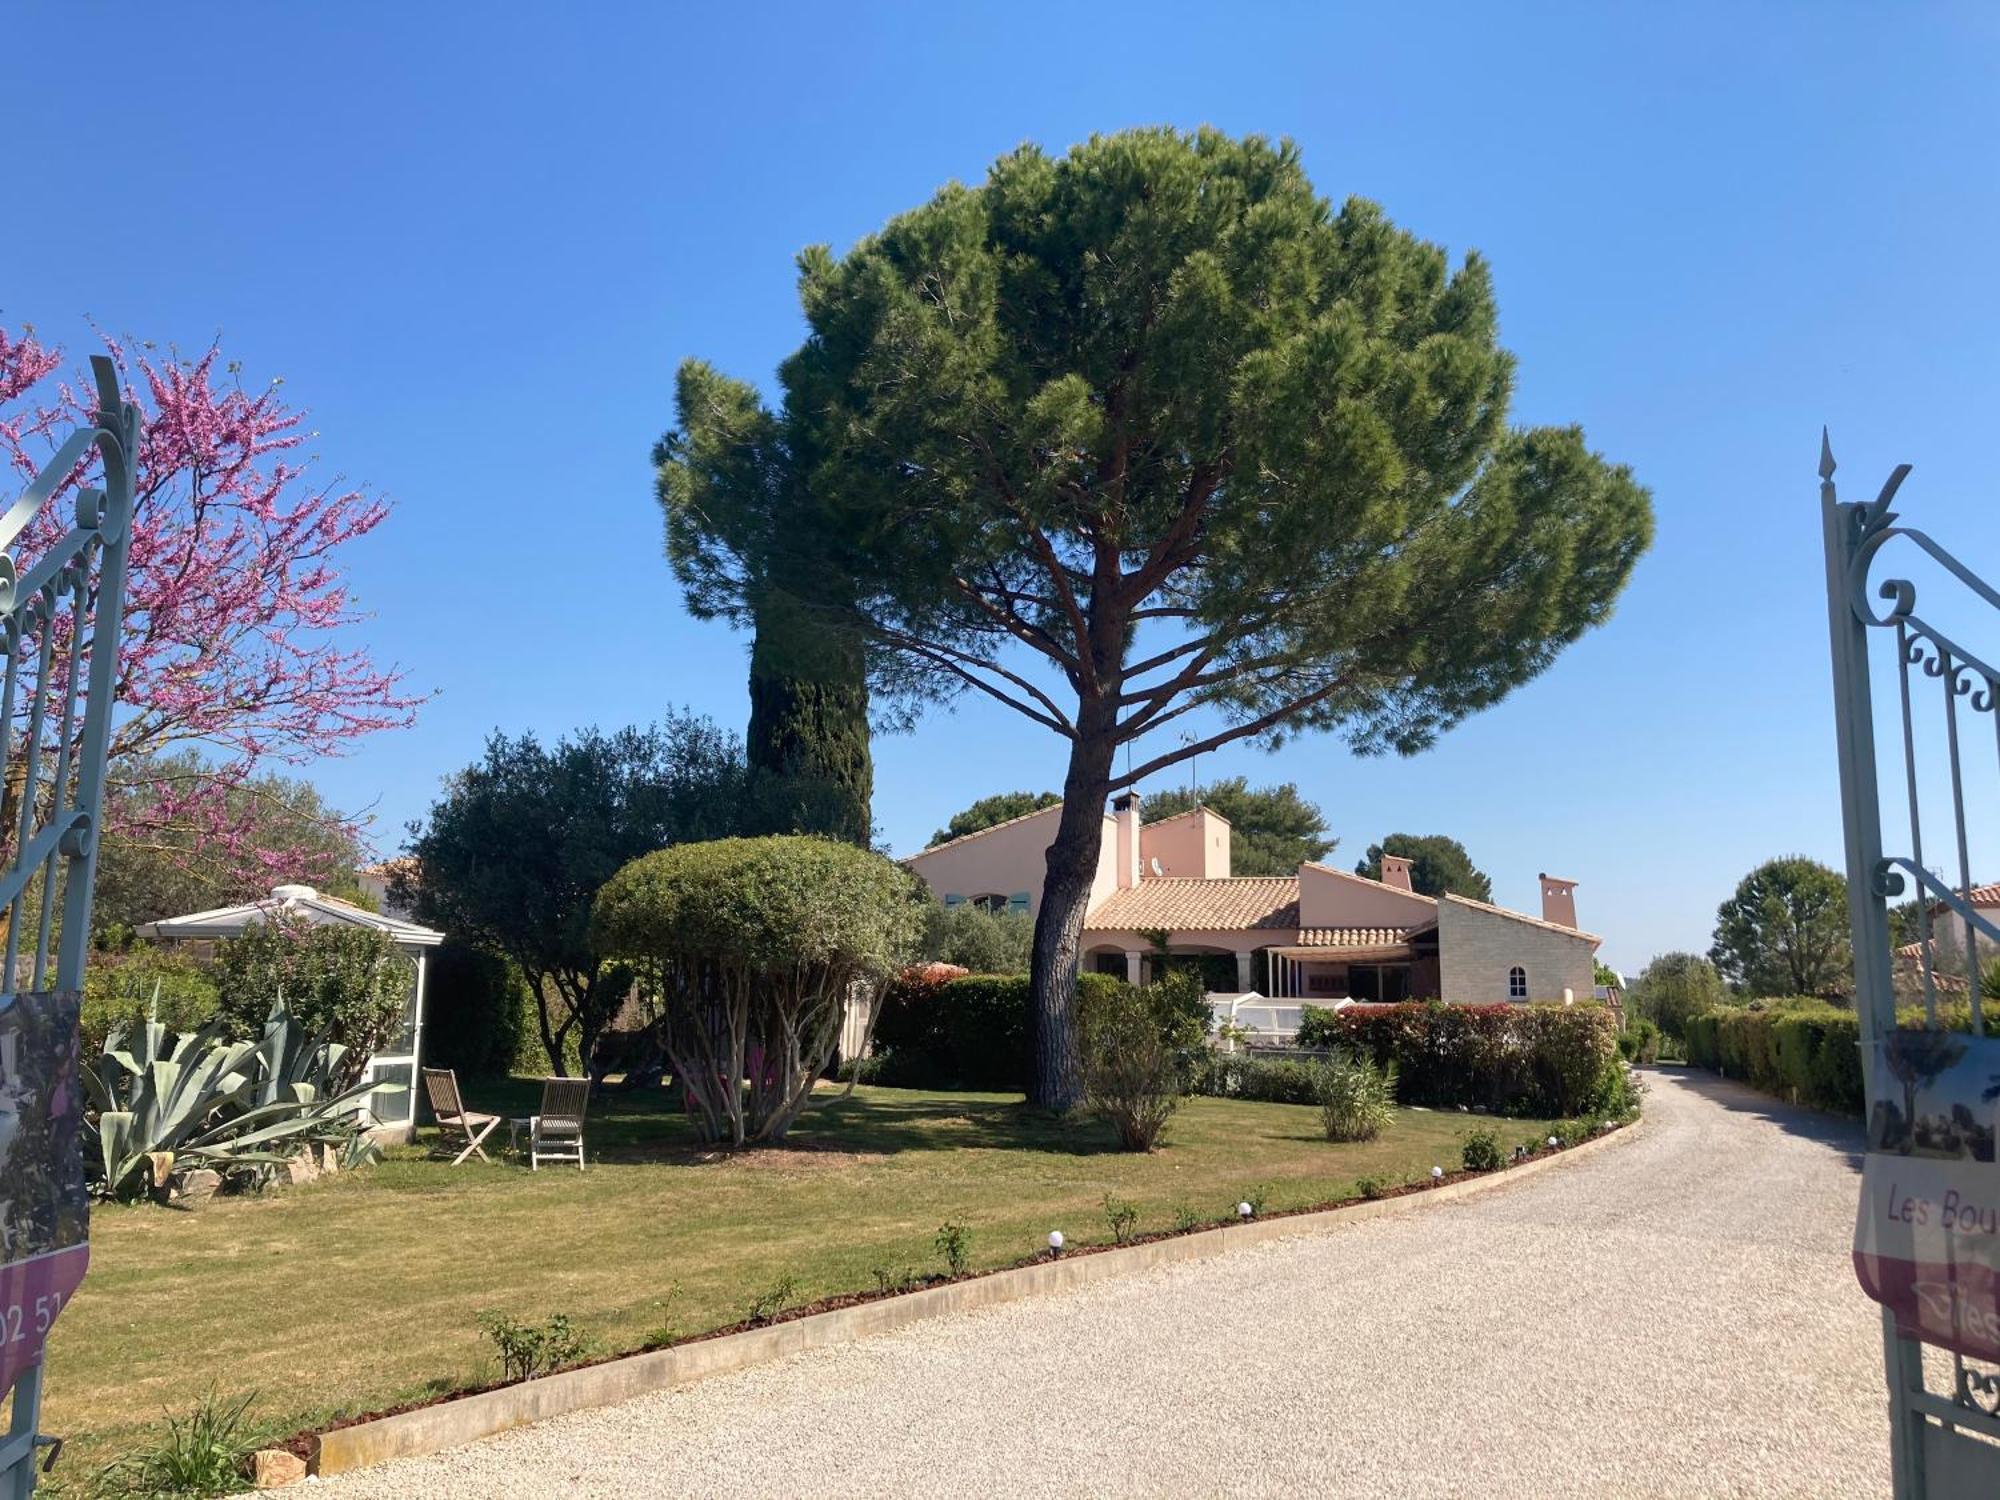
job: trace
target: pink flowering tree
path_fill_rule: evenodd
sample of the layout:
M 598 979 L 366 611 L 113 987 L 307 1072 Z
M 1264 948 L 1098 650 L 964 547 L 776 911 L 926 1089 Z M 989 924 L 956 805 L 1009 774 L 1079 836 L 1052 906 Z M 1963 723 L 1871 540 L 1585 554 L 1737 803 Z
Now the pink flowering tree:
M 341 548 L 373 531 L 389 514 L 385 503 L 339 481 L 322 482 L 307 472 L 305 414 L 281 400 L 277 383 L 249 391 L 213 345 L 193 360 L 106 337 L 105 344 L 146 424 L 137 470 L 125 624 L 106 808 L 107 849 L 143 849 L 194 869 L 230 899 L 268 888 L 274 879 L 325 880 L 322 864 L 355 844 L 352 822 L 327 809 L 312 817 L 267 816 L 273 773 L 343 753 L 361 736 L 409 724 L 424 696 L 409 691 L 402 672 L 378 664 L 346 628 L 359 619 L 340 567 Z M 81 373 L 65 374 L 60 352 L 0 326 L 0 455 L 24 484 L 69 432 L 92 417 L 92 385 Z M 23 564 L 61 536 L 71 522 L 73 490 L 91 480 L 94 453 L 29 528 L 17 550 Z M 10 784 L 0 805 L 0 838 L 10 843 L 21 787 Z

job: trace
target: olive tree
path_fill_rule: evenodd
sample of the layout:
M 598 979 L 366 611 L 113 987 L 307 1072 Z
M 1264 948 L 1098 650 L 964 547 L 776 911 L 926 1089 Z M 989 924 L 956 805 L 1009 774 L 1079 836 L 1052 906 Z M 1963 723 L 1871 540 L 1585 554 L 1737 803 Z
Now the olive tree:
M 593 905 L 592 934 L 597 951 L 631 963 L 658 997 L 662 1042 L 702 1137 L 738 1146 L 779 1140 L 810 1101 L 815 1081 L 832 1059 L 850 996 L 882 980 L 914 950 L 922 911 L 912 875 L 881 855 L 833 840 L 800 836 L 726 839 L 660 850 L 626 864 L 600 890 Z
M 1107 796 L 1236 740 L 1271 746 L 1302 730 L 1340 731 L 1359 753 L 1412 752 L 1537 674 L 1609 611 L 1651 536 L 1650 498 L 1628 471 L 1599 457 L 1576 427 L 1510 428 L 1513 359 L 1499 346 L 1491 275 L 1477 254 L 1458 264 L 1357 199 L 1336 210 L 1314 191 L 1291 144 L 1147 128 L 1092 139 L 1058 158 L 1029 145 L 999 160 L 979 186 L 951 185 L 839 256 L 820 246 L 800 258 L 807 341 L 782 367 L 782 409 L 698 360 L 679 371 L 676 432 L 660 446 L 669 552 L 696 614 L 752 619 L 768 577 L 814 575 L 800 595 L 865 636 L 878 699 L 911 707 L 976 691 L 1039 723 L 1068 747 L 1062 813 L 1047 855 L 1033 956 L 1037 1104 L 1067 1108 L 1079 1095 L 1073 993 Z

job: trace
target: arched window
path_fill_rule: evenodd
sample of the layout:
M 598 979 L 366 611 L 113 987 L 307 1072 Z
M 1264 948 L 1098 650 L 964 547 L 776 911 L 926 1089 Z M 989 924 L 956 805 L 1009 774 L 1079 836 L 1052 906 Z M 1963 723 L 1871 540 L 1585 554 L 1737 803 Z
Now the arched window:
M 1525 1000 L 1528 995 L 1527 975 L 1524 968 L 1518 965 L 1510 968 L 1508 976 L 1508 999 L 1513 1000 Z

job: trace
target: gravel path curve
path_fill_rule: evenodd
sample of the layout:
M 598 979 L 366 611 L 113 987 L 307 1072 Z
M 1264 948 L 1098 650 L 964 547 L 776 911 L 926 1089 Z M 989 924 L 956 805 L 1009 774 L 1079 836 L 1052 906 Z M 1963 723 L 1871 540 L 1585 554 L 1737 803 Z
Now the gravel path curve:
M 922 1495 L 1293 1495 L 1525 1497 L 1880 1496 L 1889 1488 L 1878 1320 L 1849 1269 L 1858 1132 L 1693 1074 L 1652 1073 L 1646 1122 L 1635 1138 L 1507 1188 L 1036 1301 L 971 1313 L 525 1429 L 460 1449 L 324 1482 L 314 1492 L 350 1500 L 422 1497 Z

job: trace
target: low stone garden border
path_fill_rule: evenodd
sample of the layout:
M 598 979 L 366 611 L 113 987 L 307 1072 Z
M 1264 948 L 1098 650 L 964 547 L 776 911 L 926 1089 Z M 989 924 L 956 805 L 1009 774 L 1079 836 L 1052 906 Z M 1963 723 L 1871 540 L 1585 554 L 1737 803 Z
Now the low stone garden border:
M 288 1447 L 309 1449 L 305 1469 L 328 1477 L 395 1459 L 429 1454 L 577 1410 L 606 1405 L 804 1352 L 882 1334 L 925 1320 L 1067 1290 L 1112 1278 L 1381 1216 L 1420 1203 L 1446 1202 L 1493 1189 L 1612 1144 L 1639 1128 L 1637 1122 L 1485 1174 L 1462 1173 L 1436 1186 L 1418 1185 L 1379 1199 L 1273 1216 L 1221 1227 L 1166 1234 L 1130 1245 L 1080 1248 L 1067 1254 L 906 1292 L 873 1296 L 755 1328 L 688 1340 L 654 1351 L 621 1357 L 305 1435 Z

